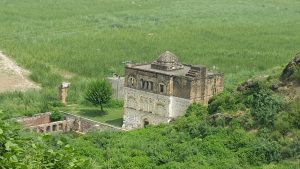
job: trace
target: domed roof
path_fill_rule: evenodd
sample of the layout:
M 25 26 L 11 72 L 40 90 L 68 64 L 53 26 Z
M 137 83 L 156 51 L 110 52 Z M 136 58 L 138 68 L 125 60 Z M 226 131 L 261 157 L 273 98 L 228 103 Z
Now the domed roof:
M 159 56 L 159 57 L 157 61 L 157 62 L 164 63 L 177 63 L 178 61 L 178 60 L 175 54 L 172 53 L 168 51 L 165 52 Z

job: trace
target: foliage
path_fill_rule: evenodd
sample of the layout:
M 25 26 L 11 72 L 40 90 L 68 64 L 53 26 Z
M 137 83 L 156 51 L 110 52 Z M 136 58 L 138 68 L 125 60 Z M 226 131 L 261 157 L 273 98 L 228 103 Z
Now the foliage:
M 262 83 L 264 82 L 256 82 L 253 86 L 243 93 L 243 103 L 248 106 L 247 107 L 251 108 L 251 114 L 254 118 L 256 125 L 259 125 L 267 127 L 268 126 L 273 126 L 275 118 L 276 115 L 282 110 L 283 104 L 281 100 L 273 95 L 273 92 Z
M 289 116 L 288 120 L 291 124 L 291 126 L 295 127 L 299 129 L 300 129 L 300 103 L 299 105 L 300 101 L 300 98 L 299 98 L 294 101 L 288 104 L 287 108 L 288 112 L 288 116 Z
M 238 110 L 238 100 L 235 98 L 236 97 L 228 92 L 224 92 L 222 93 L 217 95 L 210 99 L 209 102 L 208 110 L 209 114 L 222 113 L 229 111 L 234 112 Z
M 59 111 L 56 111 L 52 112 L 50 116 L 50 120 L 53 122 L 58 121 L 60 121 L 64 119 L 64 113 Z
M 299 67 L 296 66 L 292 68 L 294 69 L 290 70 L 292 71 L 292 74 L 290 78 L 288 79 L 291 80 L 295 80 L 300 83 L 300 67 L 298 66 Z
M 200 104 L 194 103 L 191 105 L 190 105 L 186 111 L 185 116 L 189 116 L 194 115 L 201 117 L 206 117 L 208 113 L 207 109 L 208 108 Z
M 271 1 L 266 2 L 257 0 L 248 1 L 218 0 L 214 3 L 209 0 L 172 0 L 130 1 L 108 0 L 73 1 L 69 0 L 61 1 L 45 0 L 40 1 L 0 1 L 0 38 L 1 50 L 15 59 L 19 64 L 32 72 L 31 78 L 42 85 L 42 89 L 37 91 L 5 93 L 0 95 L 0 108 L 4 110 L 5 116 L 29 115 L 51 110 L 62 105 L 57 105 L 57 85 L 63 80 L 68 79 L 72 84 L 68 98 L 69 103 L 82 103 L 88 79 L 105 78 L 112 69 L 119 74 L 124 74 L 123 61 L 131 60 L 137 62 L 153 61 L 161 53 L 167 49 L 177 54 L 180 61 L 185 63 L 204 64 L 221 70 L 226 76 L 226 88 L 233 89 L 237 83 L 276 65 L 284 63 L 300 49 L 296 46 L 300 41 L 298 20 L 299 16 L 298 4 L 297 0 Z M 169 125 L 151 126 L 147 128 L 126 133 L 116 132 L 94 132 L 78 138 L 70 138 L 66 141 L 47 136 L 30 136 L 24 137 L 18 127 L 6 122 L 0 121 L 0 166 L 6 168 L 15 168 L 19 166 L 30 168 L 72 168 L 72 162 L 80 168 L 96 168 L 85 163 L 84 156 L 91 159 L 101 168 L 256 168 L 299 168 L 299 156 L 299 100 L 292 103 L 281 113 L 281 104 L 271 92 L 261 86 L 256 87 L 260 87 L 241 94 L 227 93 L 214 97 L 208 106 L 208 111 L 210 115 L 227 113 L 231 115 L 239 115 L 226 127 L 214 126 L 209 123 L 210 118 L 203 107 L 193 106 L 187 114 Z M 69 147 L 68 143 L 76 147 L 80 154 Z M 71 78 L 65 75 L 69 73 L 74 75 Z M 219 123 L 225 123 L 221 117 Z M 169 10 L 164 10 L 167 5 Z
M 291 142 L 282 140 L 283 135 L 275 131 L 271 128 L 260 128 L 257 133 L 249 132 L 237 125 L 232 124 L 226 127 L 216 127 L 210 124 L 207 112 L 203 106 L 196 104 L 192 104 L 187 111 L 187 115 L 178 119 L 169 125 L 151 126 L 147 128 L 133 131 L 127 133 L 117 132 L 94 132 L 72 141 L 71 145 L 81 145 L 75 147 L 88 147 L 89 152 L 84 148 L 80 148 L 80 152 L 91 158 L 96 160 L 97 165 L 101 168 L 184 168 L 188 167 L 195 168 L 253 168 L 272 163 L 275 167 L 277 162 L 280 162 L 285 159 L 296 158 L 300 155 L 297 147 L 299 143 L 298 136 L 296 140 Z M 288 168 L 296 165 L 293 163 L 279 164 Z
M 0 107 L 9 114 L 28 115 L 42 112 L 47 109 L 51 111 L 51 107 L 47 103 L 51 102 L 40 97 L 41 93 L 48 93 L 51 98 L 57 99 L 57 86 L 64 80 L 70 81 L 73 87 L 68 90 L 68 103 L 75 104 L 81 103 L 84 99 L 84 93 L 87 81 L 91 79 L 106 78 L 112 71 L 124 76 L 124 61 L 141 62 L 149 62 L 155 60 L 159 54 L 166 50 L 170 50 L 177 54 L 179 61 L 189 64 L 204 64 L 222 71 L 226 75 L 225 82 L 226 88 L 233 89 L 237 83 L 270 68 L 284 63 L 292 57 L 299 49 L 293 44 L 300 44 L 298 33 L 298 11 L 297 0 L 274 1 L 266 3 L 258 0 L 238 2 L 234 0 L 223 1 L 217 0 L 215 4 L 208 0 L 163 0 L 156 0 L 148 1 L 144 0 L 132 1 L 106 0 L 89 0 L 90 4 L 83 0 L 72 1 L 68 0 L 53 2 L 53 0 L 33 1 L 1 0 L 0 5 L 0 19 L 1 23 L 0 36 L 1 51 L 16 60 L 18 64 L 30 70 L 32 79 L 40 84 L 43 88 L 38 92 L 25 93 L 33 103 L 28 105 L 24 102 L 19 103 L 19 97 L 15 95 L 6 99 L 6 103 L 0 102 Z M 274 6 L 278 6 L 276 18 L 274 16 Z M 167 11 L 163 10 L 165 6 L 169 6 Z M 239 17 L 233 17 L 232 11 L 236 11 L 234 15 Z M 279 38 L 269 35 L 281 35 Z
M 107 81 L 101 80 L 103 81 L 94 81 L 90 83 L 87 87 L 86 92 L 85 99 L 91 103 L 96 106 L 100 105 L 101 109 L 102 112 L 103 110 L 103 104 L 108 103 L 111 99 L 112 94 L 112 90 L 110 85 Z
M 83 77 L 103 78 L 111 72 L 112 68 L 119 74 L 123 74 L 123 67 L 122 62 L 130 60 L 139 62 L 144 61 L 153 61 L 157 55 L 167 49 L 172 50 L 177 53 L 184 62 L 189 63 L 214 65 L 225 72 L 228 82 L 238 82 L 240 78 L 244 79 L 253 74 L 282 63 L 291 57 L 298 49 L 292 44 L 298 44 L 300 40 L 297 36 L 298 25 L 293 24 L 298 18 L 296 11 L 298 9 L 296 0 L 286 0 L 285 3 L 275 2 L 265 4 L 258 0 L 241 3 L 231 0 L 226 3 L 220 0 L 213 4 L 208 0 L 199 1 L 195 0 L 188 0 L 184 2 L 179 0 L 151 1 L 138 1 L 133 3 L 129 1 L 107 0 L 102 1 L 92 0 L 90 4 L 80 0 L 75 3 L 69 0 L 54 3 L 50 0 L 38 2 L 30 0 L 26 3 L 16 1 L 12 2 L 13 6 L 5 1 L 0 2 L 0 20 L 6 21 L 0 32 L 1 40 L 0 45 L 4 51 L 33 72 L 32 78 L 46 86 L 47 85 L 56 86 L 64 77 L 59 70 L 65 70 Z M 281 34 L 282 38 L 278 39 L 265 35 L 265 31 L 271 34 Z M 272 5 L 279 6 L 278 10 L 281 14 L 274 18 L 274 10 Z M 168 11 L 164 11 L 164 6 L 171 3 L 175 5 L 170 6 Z M 232 17 L 232 10 L 236 11 L 237 19 Z M 64 6 L 70 10 L 66 12 L 60 6 Z M 285 44 L 284 48 L 280 51 L 281 44 Z M 207 15 L 210 11 L 214 11 L 213 15 Z M 283 22 L 275 22 L 280 19 Z M 198 36 L 202 38 L 194 38 Z
M 29 133 L 23 133 L 17 125 L 7 121 L 2 120 L 2 115 L 1 113 L 0 122 L 0 165 L 2 169 L 9 168 L 20 168 L 29 169 L 34 168 L 39 169 L 50 168 L 48 169 L 61 168 L 70 169 L 88 167 L 92 167 L 89 161 L 85 157 L 81 156 L 69 145 L 48 135 L 42 136 L 35 136 Z M 50 143 L 50 138 L 52 140 Z

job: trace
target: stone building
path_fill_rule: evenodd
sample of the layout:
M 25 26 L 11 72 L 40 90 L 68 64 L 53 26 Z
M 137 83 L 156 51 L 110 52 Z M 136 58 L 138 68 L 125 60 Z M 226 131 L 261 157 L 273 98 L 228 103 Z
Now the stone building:
M 124 77 L 120 77 L 119 75 L 115 74 L 112 75 L 114 76 L 107 78 L 109 82 L 111 85 L 113 92 L 112 98 L 117 99 L 123 99 L 124 97 L 124 81 L 125 81 Z
M 172 53 L 167 51 L 159 56 L 157 60 L 149 64 L 127 64 L 125 68 L 124 106 L 123 128 L 129 129 L 140 128 L 146 125 L 151 124 L 168 123 L 173 119 L 184 114 L 189 105 L 194 102 L 206 104 L 211 97 L 219 92 L 223 91 L 224 81 L 224 76 L 220 73 L 209 71 L 206 66 L 196 65 L 187 65 L 179 63 L 176 56 Z

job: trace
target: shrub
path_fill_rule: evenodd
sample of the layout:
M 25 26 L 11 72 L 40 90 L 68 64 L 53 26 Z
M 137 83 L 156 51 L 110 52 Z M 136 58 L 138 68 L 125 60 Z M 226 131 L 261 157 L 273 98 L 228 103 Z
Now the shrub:
M 189 106 L 186 112 L 185 116 L 189 116 L 194 115 L 201 117 L 206 117 L 208 113 L 207 109 L 208 108 L 200 104 L 194 103 L 193 104 Z
M 51 112 L 50 119 L 52 122 L 59 121 L 63 120 L 64 118 L 64 113 L 63 112 L 55 111 L 52 113 Z
M 282 107 L 282 103 L 277 99 L 273 97 L 270 91 L 266 90 L 261 90 L 254 94 L 250 96 L 249 96 L 247 101 L 249 106 L 251 107 L 251 113 L 253 116 L 257 124 L 261 125 L 262 126 L 272 126 L 274 123 L 275 118 L 276 114 L 280 111 Z
M 247 158 L 249 163 L 257 165 L 263 163 L 269 163 L 275 161 L 277 162 L 278 161 L 282 159 L 282 154 L 281 156 L 282 149 L 281 145 L 280 145 L 275 141 L 270 141 L 266 139 L 262 138 L 257 138 L 250 143 L 252 144 L 249 144 L 247 149 L 246 152 L 244 152 Z
M 208 103 L 208 113 L 211 114 L 220 113 L 226 111 L 236 111 L 238 108 L 238 103 L 236 99 L 233 94 L 227 92 L 223 92 L 223 93 L 217 95 L 210 99 Z

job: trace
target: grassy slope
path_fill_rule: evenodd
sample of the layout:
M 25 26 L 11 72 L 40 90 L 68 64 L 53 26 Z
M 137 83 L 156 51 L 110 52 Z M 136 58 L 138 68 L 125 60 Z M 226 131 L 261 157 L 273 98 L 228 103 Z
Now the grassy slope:
M 89 0 L 91 1 L 73 0 L 56 1 L 50 0 L 27 0 L 23 1 L 11 0 L 0 0 L 0 49 L 4 50 L 7 54 L 17 59 L 20 64 L 32 70 L 34 79 L 46 85 L 54 85 L 53 80 L 49 82 L 49 78 L 59 79 L 55 76 L 49 76 L 50 72 L 57 74 L 52 68 L 67 70 L 81 76 L 88 77 L 105 77 L 112 69 L 122 74 L 123 70 L 122 61 L 131 60 L 135 62 L 151 61 L 157 58 L 159 54 L 166 50 L 174 51 L 183 63 L 204 64 L 217 67 L 226 74 L 227 86 L 233 86 L 232 83 L 244 79 L 253 74 L 279 64 L 284 63 L 299 50 L 300 37 L 297 36 L 300 23 L 299 1 L 292 0 L 280 1 L 251 1 L 191 0 L 181 1 L 177 0 L 153 1 Z M 43 66 L 48 66 L 49 70 L 40 70 Z
M 0 96 L 0 107 L 4 112 L 22 114 L 49 110 L 48 102 L 57 100 L 57 84 L 66 79 L 60 71 L 66 71 L 76 76 L 68 80 L 72 83 L 68 98 L 70 103 L 80 103 L 83 99 L 82 94 L 88 78 L 102 78 L 114 71 L 122 74 L 124 69 L 122 62 L 130 60 L 137 62 L 151 61 L 157 58 L 159 54 L 166 50 L 172 51 L 178 55 L 180 61 L 184 63 L 205 64 L 211 67 L 215 66 L 226 75 L 226 88 L 232 88 L 237 83 L 276 65 L 286 63 L 299 49 L 300 36 L 298 36 L 300 23 L 299 1 L 293 0 L 282 1 L 278 0 L 249 0 L 245 1 L 229 0 L 225 1 L 219 0 L 166 0 L 162 1 L 156 0 L 149 1 L 145 0 L 128 1 L 122 0 L 91 0 L 87 1 L 79 0 L 0 0 L 0 49 L 17 60 L 18 63 L 32 71 L 31 79 L 41 83 L 44 88 L 38 93 L 16 94 Z
M 142 61 L 150 61 L 156 58 L 158 54 L 167 49 L 175 52 L 183 63 L 188 63 L 214 65 L 226 73 L 227 87 L 233 87 L 234 83 L 247 78 L 268 68 L 285 63 L 299 50 L 300 37 L 298 37 L 300 20 L 299 1 L 294 0 L 250 1 L 194 0 L 134 1 L 126 1 L 104 0 L 98 1 L 94 0 L 86 1 L 70 0 L 66 1 L 52 0 L 0 0 L 0 49 L 16 59 L 22 65 L 33 71 L 32 78 L 50 88 L 61 80 L 56 70 L 63 69 L 78 75 L 72 82 L 72 89 L 70 95 L 80 95 L 81 88 L 76 86 L 86 83 L 85 77 L 103 77 L 113 68 L 121 73 L 123 69 L 121 62 L 125 60 Z M 130 164 L 141 162 L 148 165 L 152 161 L 182 158 L 191 168 L 202 167 L 229 168 L 233 166 L 241 169 L 236 153 L 226 148 L 226 143 L 231 141 L 229 129 L 220 129 L 205 139 L 181 139 L 189 136 L 187 131 L 175 132 L 171 127 L 162 128 L 151 127 L 126 134 L 114 135 L 100 134 L 93 139 L 80 140 L 74 144 L 86 154 L 96 158 L 100 162 L 109 158 L 104 165 L 123 165 L 122 160 Z M 21 105 L 15 111 L 26 109 L 30 106 L 40 106 L 38 100 L 53 100 L 57 97 L 49 90 L 44 88 L 40 94 L 33 92 L 22 94 L 11 94 L 10 97 L 0 96 L 0 108 L 9 104 L 13 106 Z M 179 155 L 186 152 L 192 154 L 188 159 Z M 290 168 L 281 161 L 277 168 Z M 276 168 L 273 164 L 265 164 L 264 168 Z M 292 160 L 294 168 L 298 166 L 299 160 Z M 175 162 L 169 166 L 184 167 Z M 173 155 L 172 149 L 177 150 L 178 157 Z M 219 160 L 219 154 L 224 160 Z M 145 156 L 147 146 L 149 150 Z M 252 135 L 246 132 L 245 136 Z M 236 138 L 242 138 L 237 134 Z M 181 124 L 190 125 L 185 122 Z M 148 35 L 153 32 L 153 36 Z

